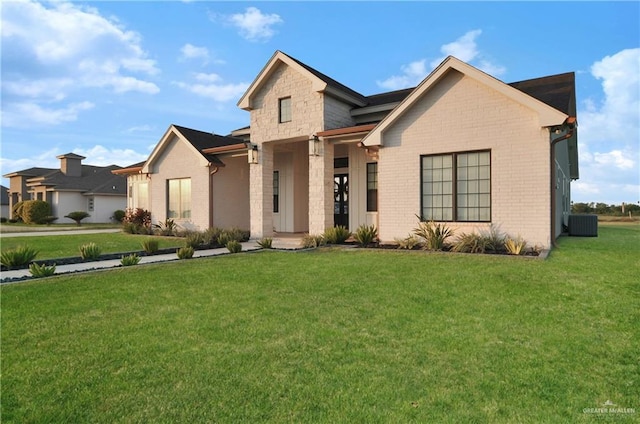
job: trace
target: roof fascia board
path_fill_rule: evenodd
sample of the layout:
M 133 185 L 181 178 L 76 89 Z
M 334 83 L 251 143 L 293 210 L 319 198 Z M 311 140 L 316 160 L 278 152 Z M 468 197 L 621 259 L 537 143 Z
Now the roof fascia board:
M 274 54 L 251 84 L 247 90 L 240 99 L 237 105 L 242 109 L 250 111 L 253 107 L 252 102 L 253 93 L 257 92 L 268 79 L 280 63 L 283 63 L 291 67 L 311 80 L 312 84 L 312 89 L 317 92 L 323 92 L 327 87 L 327 83 L 313 74 L 281 51 L 276 51 Z
M 151 173 L 151 167 L 158 159 L 174 136 L 187 145 L 187 147 L 200 157 L 200 166 L 208 166 L 209 162 L 200 151 L 198 151 L 174 125 L 171 124 L 161 139 L 152 152 L 142 168 L 141 173 Z
M 364 102 L 359 99 L 333 87 L 327 85 L 325 89 L 318 92 L 323 92 L 336 98 L 345 101 L 350 104 L 361 107 L 366 105 L 366 102 Z
M 404 113 L 408 109 L 443 78 L 451 69 L 455 70 L 489 87 L 538 113 L 541 127 L 549 127 L 562 124 L 568 116 L 554 108 L 506 84 L 470 65 L 463 62 L 453 56 L 449 56 L 424 79 L 409 96 L 402 101 L 390 114 L 385 117 L 375 129 L 364 138 L 362 142 L 366 146 L 382 145 L 382 137 L 387 128 L 397 121 Z

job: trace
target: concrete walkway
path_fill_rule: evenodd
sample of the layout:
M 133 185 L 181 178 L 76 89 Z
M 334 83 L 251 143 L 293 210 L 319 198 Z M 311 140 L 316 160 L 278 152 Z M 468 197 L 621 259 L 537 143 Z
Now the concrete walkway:
M 106 269 L 121 267 L 120 259 L 107 260 L 87 262 L 57 266 L 55 275 Z M 272 248 L 282 250 L 295 250 L 300 249 L 301 238 L 296 237 L 273 238 Z M 15 279 L 23 279 L 31 276 L 29 269 L 20 269 L 0 272 L 0 284 L 25 281 L 21 280 L 12 281 Z M 146 256 L 141 256 L 140 264 L 156 263 L 174 261 L 178 260 L 176 253 L 165 254 Z M 219 256 L 229 253 L 228 249 L 223 247 L 214 249 L 196 250 L 193 257 L 195 258 Z M 262 249 L 254 239 L 247 242 L 241 243 L 243 253 Z

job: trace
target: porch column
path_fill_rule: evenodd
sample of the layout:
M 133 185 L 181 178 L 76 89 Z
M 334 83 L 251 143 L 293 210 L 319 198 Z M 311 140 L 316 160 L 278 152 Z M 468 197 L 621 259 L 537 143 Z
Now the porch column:
M 249 164 L 250 172 L 250 226 L 251 238 L 256 239 L 273 235 L 273 148 L 269 143 L 259 145 L 258 158 L 258 163 Z
M 334 227 L 334 151 L 333 146 L 326 141 L 321 139 L 317 141 L 311 139 L 309 153 L 309 234 L 322 234 L 326 228 Z M 312 143 L 316 143 L 315 148 Z

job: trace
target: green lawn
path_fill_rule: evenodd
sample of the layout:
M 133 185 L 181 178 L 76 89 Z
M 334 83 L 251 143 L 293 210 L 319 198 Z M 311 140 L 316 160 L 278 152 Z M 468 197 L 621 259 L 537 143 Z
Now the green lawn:
M 0 239 L 0 246 L 2 251 L 14 248 L 21 245 L 26 245 L 38 251 L 37 260 L 79 256 L 79 247 L 84 244 L 94 242 L 102 249 L 102 253 L 113 253 L 134 251 L 138 251 L 142 250 L 141 243 L 150 236 L 138 235 L 134 235 L 123 233 L 103 233 L 101 234 L 78 234 L 54 236 L 4 237 Z M 153 237 L 158 240 L 160 249 L 184 245 L 184 239 L 173 237 Z
M 2 287 L 2 423 L 93 422 L 247 422 L 336 423 L 409 422 L 494 423 L 631 422 L 640 419 L 640 284 L 640 226 L 601 226 L 599 238 L 564 238 L 546 261 L 502 256 L 480 256 L 381 250 L 322 250 L 311 252 L 263 252 L 134 267 L 74 276 L 61 276 Z M 585 414 L 585 408 L 601 408 L 609 400 L 619 408 L 635 408 L 635 414 Z

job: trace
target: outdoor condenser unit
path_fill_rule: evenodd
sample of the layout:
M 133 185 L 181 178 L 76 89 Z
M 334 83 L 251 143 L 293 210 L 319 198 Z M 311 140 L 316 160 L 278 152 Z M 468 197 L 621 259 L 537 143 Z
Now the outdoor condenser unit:
M 597 215 L 589 214 L 577 214 L 573 215 L 569 215 L 569 236 L 597 237 L 598 227 L 598 219 Z

